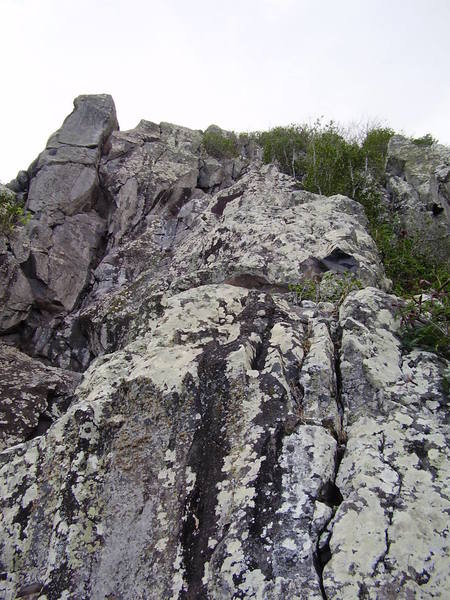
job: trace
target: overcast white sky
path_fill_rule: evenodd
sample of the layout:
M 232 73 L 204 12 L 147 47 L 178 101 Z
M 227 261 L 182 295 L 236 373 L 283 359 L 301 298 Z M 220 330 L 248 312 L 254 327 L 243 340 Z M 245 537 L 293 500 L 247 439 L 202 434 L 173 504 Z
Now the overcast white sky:
M 73 97 L 83 93 L 110 93 L 114 97 L 121 129 L 133 128 L 141 118 L 156 121 L 169 121 L 202 130 L 212 123 L 238 131 L 262 129 L 281 124 L 311 120 L 320 115 L 344 122 L 377 118 L 406 133 L 420 135 L 430 132 L 443 143 L 450 144 L 450 0 L 223 0 L 219 3 L 212 0 L 0 0 L 0 62 L 2 89 L 0 96 L 0 181 L 7 182 L 32 161 L 72 108 Z

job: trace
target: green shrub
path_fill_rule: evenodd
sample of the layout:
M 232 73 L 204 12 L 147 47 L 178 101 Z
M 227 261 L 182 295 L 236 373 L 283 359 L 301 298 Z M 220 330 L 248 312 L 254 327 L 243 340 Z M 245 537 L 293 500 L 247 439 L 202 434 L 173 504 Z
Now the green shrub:
M 429 133 L 419 138 L 412 138 L 412 142 L 418 146 L 424 147 L 428 147 L 438 142 L 438 140 L 433 137 L 433 136 Z
M 305 125 L 291 125 L 286 127 L 277 127 L 265 132 L 259 132 L 255 134 L 256 141 L 260 144 L 263 149 L 263 159 L 266 164 L 271 163 L 277 163 L 281 171 L 294 177 L 301 177 L 305 171 L 306 161 L 306 155 L 312 129 Z
M 15 194 L 6 188 L 2 187 L 0 190 L 0 232 L 3 234 L 11 233 L 17 225 L 23 225 L 28 221 L 29 216 L 25 211 L 22 205 L 16 201 Z
M 306 157 L 306 171 L 302 181 L 305 188 L 310 191 L 324 195 L 343 194 L 354 198 L 361 183 L 360 173 L 363 163 L 363 158 L 360 147 L 354 142 L 347 141 L 334 123 L 330 122 L 324 126 L 317 124 L 311 134 Z
M 374 179 L 381 182 L 384 178 L 387 153 L 389 141 L 395 132 L 392 129 L 383 127 L 375 127 L 368 130 L 361 146 L 362 153 L 364 157 L 364 167 L 365 171 L 370 171 Z
M 383 176 L 389 139 L 394 133 L 391 129 L 378 127 L 369 130 L 361 143 L 347 138 L 341 127 L 332 121 L 324 124 L 318 119 L 313 125 L 291 125 L 287 127 L 276 127 L 266 132 L 259 132 L 254 135 L 263 150 L 264 163 L 276 162 L 282 172 L 300 179 L 305 189 L 312 192 L 327 195 L 340 193 L 356 199 L 372 179 L 379 180 Z
M 220 159 L 233 158 L 239 156 L 237 141 L 235 136 L 229 137 L 226 136 L 218 130 L 207 130 L 203 135 L 202 144 L 207 153 L 215 158 Z
M 401 334 L 403 346 L 407 349 L 418 347 L 438 353 L 450 360 L 450 279 L 448 279 L 437 289 L 430 289 L 426 295 L 421 294 L 409 300 L 405 307 L 401 312 Z

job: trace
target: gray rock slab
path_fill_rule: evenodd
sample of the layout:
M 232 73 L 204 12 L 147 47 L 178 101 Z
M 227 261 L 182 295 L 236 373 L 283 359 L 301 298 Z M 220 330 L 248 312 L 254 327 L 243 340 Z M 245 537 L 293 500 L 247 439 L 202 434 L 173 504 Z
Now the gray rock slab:
M 12 347 L 0 344 L 0 451 L 34 437 L 44 434 L 52 422 L 58 419 L 64 412 L 70 403 L 74 389 L 82 377 L 78 374 L 47 366 Z

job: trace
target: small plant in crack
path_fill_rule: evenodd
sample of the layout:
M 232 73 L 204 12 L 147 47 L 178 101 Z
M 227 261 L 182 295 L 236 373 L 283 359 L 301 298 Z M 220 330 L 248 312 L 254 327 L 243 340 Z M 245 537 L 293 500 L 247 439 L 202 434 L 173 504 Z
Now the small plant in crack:
M 324 301 L 331 302 L 338 308 L 351 291 L 362 289 L 363 285 L 361 281 L 355 274 L 348 271 L 343 273 L 336 273 L 329 271 L 320 276 L 317 276 L 311 279 L 303 279 L 299 284 L 289 286 L 290 291 L 294 293 L 295 299 L 298 303 L 304 300 L 316 302 Z
M 30 217 L 30 214 L 26 212 L 22 204 L 16 201 L 16 197 L 14 193 L 6 188 L 0 188 L 0 233 L 5 234 L 5 235 L 11 233 L 18 226 L 25 225 L 28 221 Z

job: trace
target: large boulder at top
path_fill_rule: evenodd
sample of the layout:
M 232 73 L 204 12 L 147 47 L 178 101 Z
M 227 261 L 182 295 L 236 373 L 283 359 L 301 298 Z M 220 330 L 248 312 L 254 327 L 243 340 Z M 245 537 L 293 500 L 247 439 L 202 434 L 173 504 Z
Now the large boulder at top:
M 73 113 L 65 120 L 61 128 L 49 140 L 45 150 L 30 168 L 30 178 L 26 208 L 33 215 L 27 227 L 30 239 L 30 250 L 27 259 L 27 267 L 35 298 L 36 310 L 43 312 L 68 312 L 75 306 L 90 276 L 90 269 L 97 259 L 106 230 L 106 212 L 103 202 L 103 194 L 99 186 L 98 167 L 103 145 L 114 129 L 118 127 L 113 100 L 109 95 L 81 96 L 75 100 Z
M 5 254 L 27 283 L 22 307 L 7 297 L 10 322 L 0 352 L 0 592 L 2 598 L 125 600 L 316 600 L 442 598 L 450 596 L 447 538 L 449 503 L 448 363 L 430 352 L 402 348 L 400 318 L 403 301 L 387 293 L 390 287 L 360 204 L 343 196 L 324 197 L 299 190 L 297 181 L 258 161 L 250 144 L 240 140 L 234 157 L 209 156 L 201 133 L 171 124 L 142 121 L 133 131 L 113 131 L 116 122 L 111 101 L 103 97 L 83 97 L 26 176 L 12 186 L 28 198 L 32 222 L 4 241 Z M 305 301 L 292 289 L 297 283 L 313 291 Z
M 59 145 L 76 146 L 99 149 L 113 131 L 118 128 L 114 102 L 111 96 L 107 95 L 83 95 L 78 97 L 74 101 L 74 106 L 75 110 L 67 117 L 62 126 L 50 139 L 47 147 L 58 147 Z
M 416 235 L 421 246 L 427 251 L 435 254 L 439 260 L 449 260 L 450 252 L 450 149 L 440 144 L 433 144 L 429 146 L 419 145 L 410 139 L 397 135 L 389 141 L 386 173 L 387 177 L 387 188 L 391 195 L 392 207 L 399 215 L 404 226 L 409 234 Z

